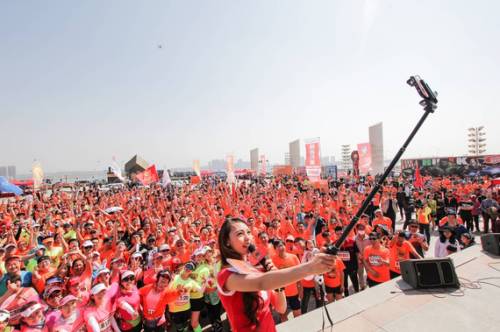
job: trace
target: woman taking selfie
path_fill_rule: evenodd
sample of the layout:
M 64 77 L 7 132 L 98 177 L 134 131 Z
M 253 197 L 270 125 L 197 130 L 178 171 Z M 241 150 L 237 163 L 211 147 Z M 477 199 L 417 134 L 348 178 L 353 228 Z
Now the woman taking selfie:
M 335 257 L 325 254 L 318 254 L 309 262 L 285 269 L 277 270 L 267 258 L 264 264 L 268 272 L 264 273 L 240 274 L 228 264 L 228 259 L 247 261 L 248 248 L 253 242 L 251 231 L 241 219 L 233 218 L 225 221 L 220 230 L 219 237 L 219 246 L 221 254 L 222 269 L 217 277 L 217 285 L 220 298 L 225 309 L 233 331 L 276 331 L 270 308 L 271 304 L 278 313 L 284 313 L 287 309 L 285 294 L 281 288 L 299 281 L 309 275 L 320 274 L 330 271 L 335 265 Z

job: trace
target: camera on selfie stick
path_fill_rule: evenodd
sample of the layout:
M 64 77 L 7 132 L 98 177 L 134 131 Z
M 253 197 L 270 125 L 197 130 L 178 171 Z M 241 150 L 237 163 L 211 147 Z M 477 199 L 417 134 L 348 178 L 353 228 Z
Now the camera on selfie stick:
M 344 241 L 355 226 L 361 216 L 365 211 L 375 195 L 381 188 L 384 182 L 391 172 L 401 157 L 413 138 L 424 122 L 429 114 L 434 112 L 437 107 L 437 92 L 433 91 L 425 81 L 416 75 L 411 77 L 407 80 L 407 84 L 415 88 L 422 99 L 419 104 L 422 106 L 425 112 L 421 117 L 419 121 L 410 134 L 383 174 L 378 180 L 369 194 L 365 199 L 355 215 L 346 227 L 338 240 L 334 244 L 327 246 L 325 251 L 327 254 L 336 255 Z

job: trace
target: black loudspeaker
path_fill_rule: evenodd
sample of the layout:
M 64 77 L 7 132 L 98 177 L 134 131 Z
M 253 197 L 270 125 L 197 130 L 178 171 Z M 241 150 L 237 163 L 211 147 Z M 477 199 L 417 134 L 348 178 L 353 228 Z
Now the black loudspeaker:
M 450 258 L 436 259 L 429 258 L 431 259 L 413 259 L 400 262 L 400 267 L 402 278 L 404 281 L 416 289 L 425 288 L 459 288 L 460 286 L 453 262 Z
M 500 256 L 500 233 L 489 233 L 481 236 L 481 239 L 482 249 L 487 252 L 494 255 Z

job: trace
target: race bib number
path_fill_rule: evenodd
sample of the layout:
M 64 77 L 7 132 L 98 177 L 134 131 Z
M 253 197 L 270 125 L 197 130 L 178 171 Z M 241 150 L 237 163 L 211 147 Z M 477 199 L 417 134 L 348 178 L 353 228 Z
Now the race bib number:
M 381 257 L 377 255 L 373 255 L 368 257 L 368 262 L 369 260 L 370 265 L 375 266 L 380 266 L 381 264 Z
M 187 294 L 179 296 L 179 297 L 175 303 L 176 306 L 182 306 L 188 303 L 190 299 L 190 296 Z
M 339 251 L 337 255 L 338 255 L 339 258 L 343 261 L 350 261 L 351 258 L 350 253 L 351 252 L 345 251 Z

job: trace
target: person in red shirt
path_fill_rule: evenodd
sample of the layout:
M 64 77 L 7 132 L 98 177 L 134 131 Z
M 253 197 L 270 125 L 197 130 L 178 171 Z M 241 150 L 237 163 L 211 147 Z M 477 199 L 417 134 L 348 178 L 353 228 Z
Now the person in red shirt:
M 372 232 L 369 237 L 371 244 L 364 249 L 363 254 L 363 263 L 366 269 L 367 273 L 367 282 L 369 287 L 372 287 L 384 282 L 390 280 L 390 275 L 389 268 L 390 262 L 389 257 L 390 253 L 388 249 L 381 245 L 380 235 L 376 232 Z
M 342 299 L 344 290 L 344 275 L 345 265 L 339 257 L 335 255 L 335 264 L 332 269 L 323 275 L 324 277 L 326 296 L 328 303 L 338 300 Z
M 274 246 L 276 251 L 276 255 L 272 257 L 273 264 L 279 269 L 283 269 L 294 266 L 301 264 L 296 255 L 286 252 L 285 244 L 280 240 L 274 242 Z M 299 298 L 299 290 L 301 286 L 300 282 L 296 282 L 290 284 L 285 287 L 285 294 L 288 307 L 292 310 L 294 317 L 300 316 L 301 312 L 301 306 Z M 286 314 L 282 314 L 281 319 L 283 322 L 287 320 Z
M 422 258 L 418 253 L 410 242 L 406 240 L 406 235 L 404 231 L 399 231 L 397 235 L 391 240 L 390 247 L 390 274 L 391 280 L 401 275 L 400 262 L 406 260 L 410 259 L 412 256 L 420 259 Z
M 325 254 L 317 254 L 309 262 L 280 270 L 276 270 L 272 263 L 268 259 L 265 263 L 268 273 L 246 273 L 230 266 L 231 259 L 238 260 L 243 263 L 247 260 L 249 246 L 253 240 L 251 232 L 244 221 L 239 219 L 227 219 L 220 228 L 218 245 L 220 249 L 222 269 L 217 277 L 217 286 L 220 299 L 225 309 L 233 332 L 254 331 L 267 331 L 272 332 L 276 329 L 270 308 L 271 304 L 278 313 L 284 313 L 286 309 L 286 301 L 285 294 L 280 288 L 299 281 L 307 276 L 326 272 L 332 269 L 335 261 L 332 256 Z
M 381 209 L 377 209 L 374 213 L 375 213 L 375 217 L 372 222 L 372 226 L 375 228 L 378 224 L 385 225 L 391 232 L 395 231 L 392 229 L 392 222 L 390 218 L 383 216 L 382 210 Z

